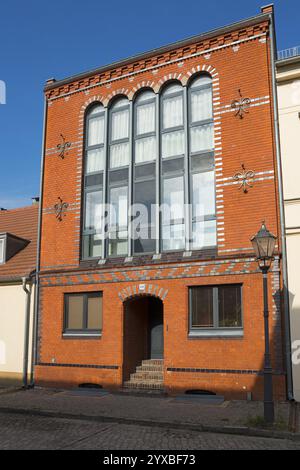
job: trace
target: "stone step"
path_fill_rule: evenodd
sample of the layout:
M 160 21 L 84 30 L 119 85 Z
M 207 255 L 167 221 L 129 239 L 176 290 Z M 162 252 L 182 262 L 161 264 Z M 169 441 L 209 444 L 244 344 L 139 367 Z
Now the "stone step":
M 162 366 L 154 365 L 140 365 L 142 366 L 137 366 L 136 371 L 139 372 L 152 372 L 163 373 L 163 368 Z
M 157 365 L 163 367 L 164 360 L 162 359 L 147 359 L 142 361 L 142 365 Z
M 150 389 L 157 390 L 163 390 L 163 382 L 155 381 L 146 381 L 148 382 L 142 381 L 128 381 L 124 383 L 124 388 L 131 389 L 145 389 L 152 390 Z
M 156 380 L 163 381 L 163 374 L 159 372 L 151 371 L 138 371 L 140 372 L 136 372 L 130 375 L 130 379 L 134 380 L 136 379 L 144 381 L 145 380 Z

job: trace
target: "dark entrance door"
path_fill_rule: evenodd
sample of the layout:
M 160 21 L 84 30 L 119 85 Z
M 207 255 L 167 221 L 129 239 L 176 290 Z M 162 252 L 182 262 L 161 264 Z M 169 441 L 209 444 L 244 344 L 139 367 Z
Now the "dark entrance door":
M 163 317 L 162 302 L 154 298 L 150 298 L 149 321 L 149 351 L 150 359 L 163 359 L 163 351 L 164 347 L 163 334 Z

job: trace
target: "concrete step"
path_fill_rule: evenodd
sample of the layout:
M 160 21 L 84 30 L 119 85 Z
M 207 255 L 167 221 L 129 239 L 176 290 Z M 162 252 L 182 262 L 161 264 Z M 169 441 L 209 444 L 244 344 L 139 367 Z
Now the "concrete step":
M 153 381 L 146 381 L 148 382 L 142 381 L 128 381 L 124 383 L 124 388 L 129 389 L 136 389 L 159 390 L 163 390 L 163 382 Z
M 131 379 L 147 380 L 156 380 L 163 381 L 163 374 L 159 372 L 153 371 L 139 371 L 130 375 L 130 381 Z
M 146 359 L 148 360 L 143 360 L 142 363 L 143 367 L 145 364 L 146 366 L 150 365 L 152 366 L 154 365 L 163 367 L 164 361 L 163 359 Z
M 159 373 L 163 373 L 163 367 L 156 365 L 140 365 L 142 366 L 137 366 L 136 371 L 139 372 L 148 372 Z

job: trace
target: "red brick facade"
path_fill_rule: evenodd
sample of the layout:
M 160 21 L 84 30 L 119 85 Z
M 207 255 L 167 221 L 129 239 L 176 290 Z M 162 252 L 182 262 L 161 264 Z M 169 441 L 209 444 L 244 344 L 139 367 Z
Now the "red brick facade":
M 146 294 L 161 298 L 163 302 L 164 328 L 164 383 L 166 390 L 172 393 L 194 388 L 211 390 L 234 398 L 246 398 L 247 392 L 252 392 L 255 399 L 262 398 L 262 377 L 264 344 L 263 325 L 262 277 L 253 256 L 249 239 L 258 229 L 263 219 L 274 234 L 278 235 L 279 218 L 273 128 L 269 27 L 268 17 L 262 14 L 249 24 L 220 33 L 161 50 L 159 54 L 148 54 L 119 66 L 103 68 L 100 72 L 84 75 L 78 80 L 49 84 L 45 91 L 47 106 L 46 135 L 44 164 L 39 317 L 39 344 L 37 373 L 37 382 L 41 384 L 79 384 L 85 382 L 98 383 L 106 387 L 121 387 L 123 382 L 124 350 L 124 302 L 129 298 Z M 151 88 L 157 93 L 168 80 L 178 80 L 185 86 L 194 74 L 204 70 L 213 77 L 217 214 L 217 253 L 213 255 L 197 253 L 184 257 L 182 253 L 168 256 L 163 254 L 160 260 L 144 257 L 124 263 L 124 259 L 110 260 L 104 265 L 80 260 L 80 249 L 83 144 L 85 110 L 93 101 L 99 101 L 105 106 L 109 106 L 112 99 L 120 94 L 132 100 L 141 88 Z M 244 334 L 242 338 L 188 338 L 188 285 L 218 285 L 242 283 Z M 63 299 L 66 292 L 103 291 L 103 329 L 101 339 L 63 339 Z M 280 302 L 280 251 L 269 276 L 272 358 L 276 399 L 285 397 L 285 376 L 282 351 L 283 347 Z M 245 194 L 233 177 L 242 167 L 256 172 L 250 189 Z M 240 99 L 239 89 L 243 97 L 251 98 L 251 105 L 243 119 L 236 116 L 231 104 L 234 99 Z M 60 198 L 69 205 L 60 222 L 56 217 L 54 206 Z M 58 154 L 57 145 L 61 140 L 61 133 L 71 144 L 62 160 Z

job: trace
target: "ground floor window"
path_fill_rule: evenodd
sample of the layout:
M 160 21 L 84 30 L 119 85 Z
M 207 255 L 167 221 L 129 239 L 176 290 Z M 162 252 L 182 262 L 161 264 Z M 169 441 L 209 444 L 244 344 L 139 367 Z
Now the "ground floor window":
M 242 285 L 224 285 L 222 286 L 197 286 L 189 288 L 189 330 L 190 336 L 221 335 L 238 336 L 242 334 L 243 325 L 242 312 Z
M 65 294 L 64 310 L 64 334 L 79 335 L 91 335 L 95 334 L 97 335 L 101 334 L 102 328 L 102 292 L 91 292 L 89 293 L 81 293 Z

